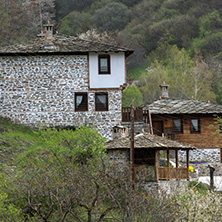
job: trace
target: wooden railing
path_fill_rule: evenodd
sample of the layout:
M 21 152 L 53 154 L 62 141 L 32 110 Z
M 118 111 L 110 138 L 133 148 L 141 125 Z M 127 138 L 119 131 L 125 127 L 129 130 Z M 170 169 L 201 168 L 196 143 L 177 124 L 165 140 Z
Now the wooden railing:
M 135 122 L 141 122 L 148 123 L 149 121 L 148 110 L 143 110 L 143 108 L 141 107 L 136 107 L 134 110 L 134 118 Z M 122 110 L 122 122 L 130 122 L 131 112 L 131 108 L 129 107 L 123 107 Z
M 189 175 L 188 170 L 187 168 L 170 168 L 170 171 L 169 168 L 165 167 L 159 167 L 158 170 L 158 178 L 162 180 L 166 180 L 175 179 L 179 180 L 182 179 L 187 179 L 187 180 L 189 179 Z

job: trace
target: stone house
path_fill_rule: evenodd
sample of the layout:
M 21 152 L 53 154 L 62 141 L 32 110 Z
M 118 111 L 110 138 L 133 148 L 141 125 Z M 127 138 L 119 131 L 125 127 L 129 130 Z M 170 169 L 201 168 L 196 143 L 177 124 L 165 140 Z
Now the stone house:
M 165 187 L 167 190 L 171 190 L 174 188 L 186 183 L 186 181 L 189 181 L 189 152 L 195 149 L 194 146 L 171 140 L 166 138 L 146 133 L 135 135 L 134 140 L 134 157 L 135 177 L 135 181 L 139 180 L 143 182 L 147 188 L 153 188 L 161 189 Z M 120 169 L 130 164 L 130 137 L 123 137 L 121 138 L 116 138 L 106 143 L 107 150 L 107 154 L 112 164 L 117 164 Z M 186 158 L 186 166 L 179 166 L 178 154 L 179 150 L 185 152 Z
M 217 104 L 213 104 L 209 102 L 205 102 L 199 101 L 193 99 L 187 100 L 170 99 L 168 95 L 168 85 L 162 84 L 160 87 L 162 95 L 160 100 L 155 101 L 151 104 L 145 107 L 144 110 L 148 110 L 151 114 L 153 132 L 157 135 L 163 135 L 167 137 L 187 144 L 191 144 L 200 149 L 198 149 L 191 151 L 190 158 L 193 161 L 217 161 L 222 160 L 222 152 L 220 152 L 221 144 L 220 135 L 215 135 L 215 131 L 219 129 L 219 125 L 217 121 L 215 121 L 215 115 L 221 116 L 222 112 L 222 106 Z M 183 155 L 180 157 L 183 158 Z
M 39 125 L 54 126 L 78 126 L 82 124 L 93 126 L 104 136 L 108 138 L 112 138 L 112 128 L 120 123 L 122 118 L 121 109 L 122 90 L 126 82 L 126 59 L 134 51 L 123 47 L 85 40 L 79 38 L 55 34 L 53 36 L 53 25 L 46 24 L 44 33 L 41 33 L 34 42 L 8 46 L 0 49 L 0 115 L 21 123 L 38 127 Z

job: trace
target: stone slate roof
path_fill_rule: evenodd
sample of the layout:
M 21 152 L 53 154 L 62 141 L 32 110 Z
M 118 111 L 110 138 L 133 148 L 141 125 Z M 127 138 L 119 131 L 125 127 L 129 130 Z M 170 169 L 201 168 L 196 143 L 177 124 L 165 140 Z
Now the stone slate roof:
M 191 145 L 186 144 L 161 137 L 156 135 L 152 135 L 147 133 L 145 134 L 140 134 L 134 137 L 134 148 L 136 149 L 141 148 L 145 148 L 150 149 L 148 148 L 167 149 L 167 148 L 172 149 L 184 150 L 187 149 L 195 149 L 195 147 Z M 129 149 L 130 147 L 130 138 L 128 137 L 124 137 L 122 138 L 118 138 L 107 142 L 106 145 L 107 149 Z
M 200 101 L 196 100 L 180 100 L 166 99 L 163 99 L 155 101 L 153 103 L 145 107 L 144 109 L 149 109 L 152 115 L 153 114 L 218 114 L 222 113 L 222 105 L 214 104 Z
M 26 43 L 14 45 L 12 45 L 4 47 L 0 47 L 0 54 L 35 54 L 66 53 L 71 53 L 76 52 L 80 53 L 95 52 L 126 52 L 127 56 L 134 52 L 133 51 L 133 50 L 128 48 L 119 46 L 111 45 L 99 42 L 84 40 L 76 37 L 63 35 L 54 35 L 53 42 L 53 47 L 47 46 L 45 46 L 44 42 L 45 44 L 44 38 L 42 39 L 39 38 L 30 43 Z

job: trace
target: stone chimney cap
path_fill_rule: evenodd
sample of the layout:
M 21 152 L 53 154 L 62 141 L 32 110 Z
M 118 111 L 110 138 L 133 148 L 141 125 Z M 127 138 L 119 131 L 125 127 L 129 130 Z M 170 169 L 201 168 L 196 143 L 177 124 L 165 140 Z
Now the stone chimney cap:
M 170 85 L 165 84 L 165 81 L 163 81 L 163 84 L 159 85 L 161 92 L 161 98 L 169 98 L 168 91 L 168 86 Z
M 54 24 L 50 23 L 43 25 L 45 27 L 54 27 Z
M 166 84 L 164 80 L 163 83 L 158 86 L 161 87 L 167 87 L 170 86 Z

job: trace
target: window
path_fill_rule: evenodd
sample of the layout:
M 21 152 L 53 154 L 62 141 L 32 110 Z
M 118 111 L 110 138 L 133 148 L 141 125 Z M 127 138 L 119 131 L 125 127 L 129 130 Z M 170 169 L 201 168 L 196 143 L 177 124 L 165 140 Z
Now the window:
M 88 111 L 88 98 L 87 93 L 75 93 L 75 111 Z
M 106 93 L 96 93 L 95 96 L 95 110 L 98 111 L 108 111 L 108 94 Z
M 176 133 L 182 133 L 183 131 L 182 120 L 180 119 L 174 119 L 173 122 L 173 131 Z
M 98 62 L 99 66 L 99 74 L 110 74 L 110 55 L 99 55 L 99 64 Z
M 200 120 L 198 119 L 191 119 L 191 133 L 199 133 L 200 131 Z

